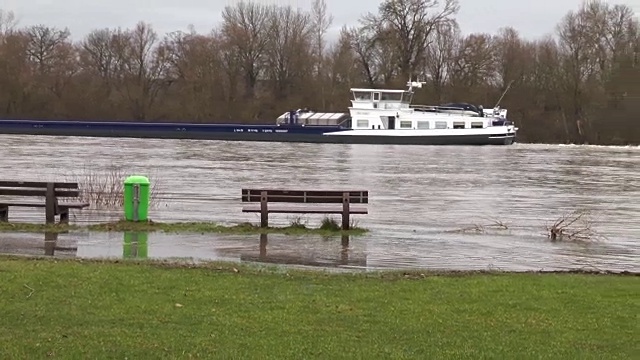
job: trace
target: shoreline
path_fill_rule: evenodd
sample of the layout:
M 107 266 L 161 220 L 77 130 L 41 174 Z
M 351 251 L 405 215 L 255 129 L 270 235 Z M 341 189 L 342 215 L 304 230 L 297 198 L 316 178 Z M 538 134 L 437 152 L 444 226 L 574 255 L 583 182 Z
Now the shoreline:
M 231 234 L 277 234 L 292 235 L 357 236 L 369 233 L 368 229 L 353 227 L 349 230 L 344 230 L 331 224 L 327 227 L 310 228 L 302 224 L 292 224 L 288 226 L 262 228 L 258 225 L 251 224 L 246 222 L 229 226 L 221 225 L 214 222 L 138 222 L 118 221 L 85 225 L 71 224 L 52 224 L 17 222 L 0 222 L 0 233 L 12 232 L 25 233 L 64 233 L 72 231 L 117 232 L 160 232 L 177 234 L 182 233 L 208 233 Z
M 188 258 L 145 258 L 61 258 L 44 255 L 18 254 L 0 254 L 0 261 L 48 262 L 66 264 L 116 265 L 127 266 L 141 266 L 171 270 L 187 269 L 234 273 L 241 271 L 255 275 L 266 274 L 282 274 L 282 268 L 288 272 L 302 275 L 353 276 L 371 279 L 380 279 L 415 280 L 436 277 L 454 278 L 480 276 L 537 275 L 574 275 L 597 276 L 640 277 L 640 272 L 602 270 L 593 268 L 558 270 L 525 270 L 521 271 L 489 269 L 477 270 L 407 269 L 368 270 L 364 269 L 343 269 L 349 271 L 338 271 L 333 267 L 323 267 L 257 262 L 238 262 L 219 260 L 204 260 L 194 261 Z

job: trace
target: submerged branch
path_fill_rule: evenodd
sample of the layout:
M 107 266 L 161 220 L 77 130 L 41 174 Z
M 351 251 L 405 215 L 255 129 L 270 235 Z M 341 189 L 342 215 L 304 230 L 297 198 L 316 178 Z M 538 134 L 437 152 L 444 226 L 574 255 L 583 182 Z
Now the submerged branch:
M 590 213 L 585 210 L 576 210 L 564 215 L 558 219 L 551 225 L 546 225 L 547 237 L 552 241 L 596 241 L 604 239 L 606 238 L 602 235 L 598 234 L 593 228 L 593 223 L 590 219 Z

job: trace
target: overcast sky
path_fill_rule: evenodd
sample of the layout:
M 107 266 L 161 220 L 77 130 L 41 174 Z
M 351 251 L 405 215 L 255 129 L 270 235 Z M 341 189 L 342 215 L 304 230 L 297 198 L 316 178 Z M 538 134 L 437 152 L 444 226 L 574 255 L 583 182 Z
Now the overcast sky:
M 178 30 L 187 30 L 189 25 L 193 25 L 198 33 L 207 33 L 221 21 L 221 12 L 225 5 L 232 5 L 240 0 L 32 0 L 0 0 L 0 10 L 14 12 L 19 21 L 19 26 L 42 24 L 61 28 L 68 27 L 74 40 L 78 40 L 92 30 L 98 28 L 132 27 L 141 20 L 151 23 L 160 34 Z M 477 32 L 495 33 L 500 27 L 513 26 L 526 38 L 537 38 L 554 32 L 556 25 L 568 11 L 578 9 L 583 0 L 459 0 L 461 8 L 457 18 L 464 33 Z M 334 17 L 333 31 L 335 35 L 343 24 L 356 25 L 358 17 L 367 12 L 376 12 L 380 0 L 326 0 L 329 10 Z M 261 3 L 287 5 L 308 9 L 313 0 L 254 0 Z M 636 15 L 640 14 L 640 0 L 608 0 L 611 4 L 622 3 L 626 4 L 635 10 Z

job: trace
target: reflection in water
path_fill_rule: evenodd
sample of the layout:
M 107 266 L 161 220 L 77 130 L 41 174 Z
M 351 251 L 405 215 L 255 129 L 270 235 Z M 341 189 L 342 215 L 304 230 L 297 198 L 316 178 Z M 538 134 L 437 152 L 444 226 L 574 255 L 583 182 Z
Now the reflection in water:
M 58 238 L 61 233 L 55 232 L 45 232 L 44 237 L 44 254 L 47 256 L 74 256 L 77 250 L 77 246 L 62 246 L 58 244 Z
M 345 266 L 366 267 L 366 256 L 359 256 L 355 253 L 353 257 L 350 257 L 349 244 L 350 237 L 347 235 L 341 235 L 340 248 L 330 246 L 329 251 L 313 252 L 306 251 L 304 243 L 292 241 L 291 245 L 285 248 L 277 247 L 272 251 L 268 251 L 268 234 L 259 234 L 259 253 L 257 256 L 251 251 L 242 251 L 240 254 L 240 261 L 271 263 L 279 264 L 330 267 Z M 334 239 L 325 239 L 324 241 L 332 242 Z
M 73 233 L 66 234 L 46 234 L 45 253 L 51 256 L 71 256 L 90 259 L 109 258 L 115 259 L 132 258 L 165 259 L 195 261 L 242 261 L 279 264 L 315 266 L 329 268 L 370 269 L 395 269 L 480 270 L 493 269 L 517 271 L 538 270 L 598 269 L 616 271 L 640 271 L 637 248 L 627 248 L 606 243 L 594 244 L 569 243 L 544 241 L 521 244 L 515 250 L 510 240 L 512 234 L 482 234 L 466 237 L 463 243 L 456 243 L 456 234 L 431 234 L 421 245 L 422 251 L 417 253 L 411 248 L 406 249 L 396 243 L 396 239 L 390 237 L 387 244 L 370 246 L 371 238 L 367 236 L 344 237 L 298 236 L 276 234 L 258 235 L 188 234 L 144 233 Z M 43 234 L 13 233 L 1 233 L 0 253 L 43 255 Z M 522 256 L 514 259 L 513 252 L 545 254 L 534 258 Z M 490 242 L 497 244 L 488 249 L 484 245 Z
M 148 232 L 124 232 L 123 249 L 123 258 L 135 258 L 144 259 L 148 257 Z
M 170 234 L 158 232 L 128 232 L 124 233 L 92 233 L 78 234 L 76 239 L 78 248 L 77 258 L 104 258 L 119 259 L 123 258 L 184 260 L 193 261 L 240 261 L 307 266 L 367 268 L 367 256 L 363 239 L 359 237 L 339 236 L 328 237 L 316 236 L 295 236 L 276 234 L 234 235 L 210 234 Z
M 45 233 L 44 243 L 45 255 L 50 256 L 54 256 L 55 254 L 55 250 L 58 238 L 58 233 L 56 232 L 45 232 Z

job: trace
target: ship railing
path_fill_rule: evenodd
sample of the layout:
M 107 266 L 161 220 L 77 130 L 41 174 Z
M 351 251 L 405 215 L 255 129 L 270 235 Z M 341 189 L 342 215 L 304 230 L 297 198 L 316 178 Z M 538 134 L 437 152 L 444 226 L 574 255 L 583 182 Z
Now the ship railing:
M 413 105 L 410 107 L 417 111 L 425 112 L 440 113 L 457 114 L 467 116 L 480 116 L 480 114 L 472 110 L 468 110 L 461 108 L 457 107 L 435 106 L 417 105 Z
M 280 126 L 281 125 L 287 125 L 310 126 L 343 126 L 350 127 L 349 123 L 351 119 L 350 117 L 345 117 L 338 121 L 334 121 L 327 119 L 298 119 L 296 123 L 295 121 L 292 125 L 287 118 L 278 118 L 276 121 L 276 125 Z
M 433 106 L 423 105 L 410 105 L 410 108 L 420 111 L 429 112 L 438 112 L 437 107 Z

